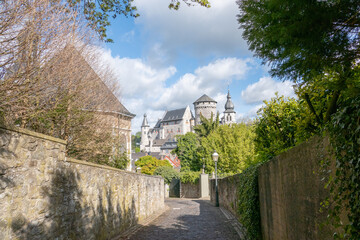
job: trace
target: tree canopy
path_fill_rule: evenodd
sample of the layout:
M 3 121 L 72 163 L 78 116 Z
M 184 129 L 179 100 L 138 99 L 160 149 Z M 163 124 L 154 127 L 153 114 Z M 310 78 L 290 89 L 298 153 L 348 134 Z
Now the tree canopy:
M 255 139 L 255 150 L 261 161 L 265 161 L 296 145 L 298 141 L 297 135 L 300 135 L 298 123 L 301 122 L 300 119 L 304 110 L 303 106 L 294 98 L 287 98 L 277 95 L 269 101 L 264 101 L 265 105 L 258 112 L 258 117 L 256 122 L 255 131 L 256 136 Z
M 180 136 L 177 137 L 177 146 L 173 151 L 178 157 L 180 159 L 181 165 L 181 171 L 191 170 L 192 171 L 199 171 L 203 164 L 200 158 L 198 153 L 198 149 L 200 145 L 200 142 L 196 134 L 191 132 L 189 132 L 184 135 Z
M 109 17 L 114 18 L 118 17 L 120 15 L 127 17 L 137 17 L 141 16 L 137 12 L 137 7 L 133 5 L 134 0 L 66 0 L 70 7 L 71 7 L 84 15 L 87 20 L 92 28 L 98 33 L 101 39 L 107 42 L 113 42 L 113 40 L 107 37 L 107 29 L 110 25 Z M 182 0 L 186 5 L 190 6 L 194 4 L 206 7 L 210 7 L 210 4 L 208 0 Z M 171 0 L 168 8 L 178 10 L 181 4 L 179 0 Z
M 354 61 L 358 59 L 360 55 L 359 49 L 360 41 L 359 30 L 360 32 L 360 15 L 359 17 L 360 6 L 356 0 L 345 0 L 341 1 L 333 0 L 323 1 L 281 0 L 267 0 L 261 1 L 245 0 L 237 1 L 240 8 L 240 13 L 238 17 L 240 25 L 244 30 L 243 35 L 248 42 L 250 50 L 255 51 L 256 55 L 271 64 L 271 74 L 281 77 L 293 79 L 303 78 L 306 80 L 314 74 L 320 74 L 327 70 L 336 68 L 338 72 L 345 72 L 349 70 Z
M 327 108 L 324 121 L 329 121 L 331 114 L 336 112 L 338 99 L 342 91 L 347 88 L 349 84 L 353 79 L 355 65 L 360 56 L 360 17 L 359 13 L 360 7 L 357 0 L 346 0 L 342 1 L 332 0 L 325 1 L 279 0 L 266 0 L 262 1 L 244 0 L 237 0 L 240 10 L 238 17 L 239 25 L 244 29 L 243 36 L 247 41 L 251 50 L 266 63 L 271 66 L 271 74 L 282 79 L 291 79 L 302 87 L 307 84 L 319 80 L 319 76 L 331 73 L 334 80 L 327 90 L 331 92 L 331 97 L 327 103 Z
M 230 125 L 221 125 L 206 137 L 201 139 L 201 145 L 207 172 L 214 172 L 214 162 L 211 156 L 215 150 L 219 153 L 218 167 L 219 173 L 228 173 L 233 174 L 241 172 L 249 166 L 253 164 L 256 159 L 254 157 L 254 138 L 255 136 L 253 126 L 248 126 L 244 124 L 234 124 Z
M 212 112 L 211 115 L 210 119 L 205 118 L 200 112 L 200 116 L 201 124 L 198 125 L 194 127 L 195 132 L 200 136 L 198 137 L 205 137 L 207 136 L 219 126 L 219 115 L 217 112 L 216 118 L 215 120 Z

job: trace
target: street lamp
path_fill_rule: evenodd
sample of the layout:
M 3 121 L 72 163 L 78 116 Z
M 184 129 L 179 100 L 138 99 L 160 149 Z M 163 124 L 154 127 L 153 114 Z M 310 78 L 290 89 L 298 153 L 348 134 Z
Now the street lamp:
M 217 163 L 219 155 L 217 154 L 216 149 L 212 155 L 213 160 L 215 163 L 215 193 L 216 197 L 215 195 L 216 200 L 215 205 L 217 207 L 219 207 L 219 200 L 218 191 L 217 174 Z
M 205 165 L 204 158 L 202 158 L 203 163 L 203 167 L 202 172 L 204 175 L 205 171 Z

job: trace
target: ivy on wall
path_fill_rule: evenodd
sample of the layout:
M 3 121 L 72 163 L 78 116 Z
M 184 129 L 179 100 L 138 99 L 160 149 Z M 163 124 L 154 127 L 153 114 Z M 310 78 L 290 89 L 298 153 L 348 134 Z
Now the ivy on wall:
M 239 220 L 243 226 L 246 230 L 245 234 L 247 239 L 253 240 L 257 240 L 262 239 L 261 232 L 260 206 L 259 198 L 258 181 L 258 169 L 262 164 L 258 164 L 250 167 L 245 170 L 239 175 L 238 194 L 238 200 L 239 202 L 237 211 L 238 211 Z
M 334 179 L 330 183 L 330 190 L 333 202 L 329 216 L 334 220 L 333 223 L 336 228 L 340 227 L 341 231 L 334 232 L 334 238 L 347 239 L 360 239 L 360 96 L 344 101 L 341 105 L 341 109 L 335 115 L 329 125 L 329 128 L 331 143 L 333 147 L 336 159 L 336 170 Z M 347 211 L 348 223 L 341 222 L 340 215 L 343 210 Z

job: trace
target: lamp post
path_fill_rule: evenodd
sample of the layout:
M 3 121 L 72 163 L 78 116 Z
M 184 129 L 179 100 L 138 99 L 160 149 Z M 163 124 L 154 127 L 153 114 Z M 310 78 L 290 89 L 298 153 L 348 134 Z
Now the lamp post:
M 216 199 L 215 206 L 218 207 L 219 207 L 219 200 L 218 191 L 217 174 L 217 163 L 219 155 L 217 154 L 216 149 L 212 155 L 213 160 L 215 163 L 215 196 L 216 194 L 215 199 Z

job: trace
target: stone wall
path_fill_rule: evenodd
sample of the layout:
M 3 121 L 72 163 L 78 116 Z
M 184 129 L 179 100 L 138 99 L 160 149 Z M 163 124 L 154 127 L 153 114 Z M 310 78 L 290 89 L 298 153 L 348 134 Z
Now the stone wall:
M 200 198 L 201 193 L 200 190 L 200 183 L 198 182 L 194 184 L 190 183 L 180 183 L 180 197 L 183 198 Z
M 164 208 L 164 182 L 162 178 L 127 172 L 108 167 L 71 159 L 65 159 L 65 142 L 51 137 L 21 129 L 8 130 L 0 128 L 0 239 L 108 239 L 122 233 L 132 226 Z
M 329 175 L 321 166 L 320 161 L 332 159 L 332 163 L 331 167 L 334 171 L 334 162 L 332 158 L 329 154 L 329 144 L 327 139 L 313 138 L 310 141 L 303 143 L 276 157 L 259 168 L 259 175 L 258 179 L 261 221 L 261 229 L 263 239 L 284 240 L 310 239 L 314 240 L 333 239 L 332 234 L 335 231 L 328 225 L 322 226 L 326 218 L 327 214 L 326 210 L 320 212 L 321 204 L 329 195 L 329 191 L 324 187 Z M 239 188 L 239 174 L 218 180 L 219 206 L 227 209 L 239 219 L 239 217 L 236 212 L 239 204 L 237 193 Z M 211 202 L 215 204 L 215 179 L 210 179 L 210 190 Z M 346 222 L 346 216 L 344 213 L 341 221 Z
M 262 233 L 264 239 L 314 239 L 332 239 L 332 235 L 329 227 L 320 228 L 320 224 L 326 219 L 327 212 L 320 213 L 320 204 L 329 194 L 328 190 L 324 188 L 325 182 L 320 180 L 324 177 L 320 172 L 320 161 L 329 157 L 326 150 L 329 141 L 316 138 L 314 138 L 310 141 L 299 145 L 286 152 L 281 154 L 259 168 L 259 187 Z
M 238 199 L 238 195 L 239 179 L 238 175 L 234 175 L 229 177 L 218 179 L 219 204 L 220 206 L 225 208 L 231 212 L 232 214 L 238 218 L 237 213 Z M 215 206 L 215 179 L 211 179 L 210 182 L 210 197 L 211 201 Z

